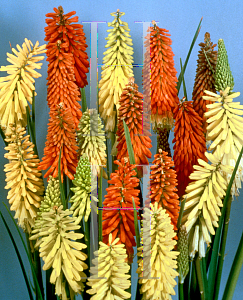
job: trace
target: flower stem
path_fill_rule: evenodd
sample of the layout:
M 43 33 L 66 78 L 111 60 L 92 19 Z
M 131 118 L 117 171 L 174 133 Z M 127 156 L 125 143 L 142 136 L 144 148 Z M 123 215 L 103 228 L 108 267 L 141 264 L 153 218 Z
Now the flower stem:
M 101 174 L 99 180 L 98 198 L 99 202 L 98 219 L 98 224 L 99 232 L 98 230 L 99 238 L 99 242 L 102 241 L 102 181 L 103 169 L 101 169 Z
M 178 286 L 179 296 L 179 300 L 184 300 L 184 289 L 183 286 L 184 288 L 184 283 L 182 283 L 178 282 Z
M 205 289 L 205 285 L 203 276 L 203 272 L 201 268 L 201 265 L 199 257 L 197 257 L 195 261 L 197 277 L 199 286 L 201 300 L 206 300 L 207 298 L 206 299 Z
M 241 238 L 241 239 L 235 256 L 227 282 L 224 292 L 222 300 L 229 300 L 233 298 L 234 291 L 237 283 L 240 272 L 242 267 L 243 261 L 243 232 Z
M 230 217 L 231 206 L 232 200 L 232 196 L 231 196 L 227 204 L 225 217 L 222 235 L 221 240 L 221 248 L 219 254 L 219 260 L 217 273 L 216 280 L 215 293 L 214 300 L 217 300 L 218 298 L 220 286 L 221 278 L 223 267 L 224 259 L 226 244 L 228 229 Z

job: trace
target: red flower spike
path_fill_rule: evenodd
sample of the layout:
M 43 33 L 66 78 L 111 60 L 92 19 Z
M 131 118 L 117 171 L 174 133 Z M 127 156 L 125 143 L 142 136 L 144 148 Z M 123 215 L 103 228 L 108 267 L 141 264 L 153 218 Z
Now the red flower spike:
M 83 31 L 83 25 L 77 24 L 71 24 L 78 22 L 78 17 L 71 17 L 76 13 L 75 11 L 65 14 L 61 5 L 58 9 L 54 8 L 55 13 L 50 13 L 45 16 L 51 19 L 46 19 L 47 27 L 45 27 L 45 31 L 46 35 L 45 41 L 48 41 L 47 49 L 52 53 L 52 45 L 56 45 L 59 40 L 63 43 L 63 49 L 65 53 L 72 54 L 74 59 L 74 72 L 76 80 L 78 87 L 82 88 L 88 84 L 86 75 L 89 71 L 88 69 L 89 65 L 88 56 L 86 52 L 87 45 L 85 35 Z M 48 57 L 48 50 L 47 55 Z
M 179 184 L 178 188 L 178 192 L 179 198 L 185 194 L 185 189 L 191 180 L 190 181 L 189 176 L 193 171 L 193 165 L 197 165 L 198 158 L 208 161 L 205 155 L 206 147 L 206 143 L 205 138 L 202 127 L 202 120 L 200 116 L 195 111 L 192 105 L 192 101 L 184 101 L 183 102 L 184 98 L 174 110 L 175 120 L 176 118 L 175 124 L 174 135 L 175 137 L 172 142 L 175 143 L 173 148 L 174 150 L 174 155 L 173 157 L 178 180 Z
M 135 236 L 134 215 L 132 198 L 133 198 L 137 208 L 140 204 L 139 197 L 138 198 L 140 190 L 135 188 L 139 186 L 139 179 L 134 176 L 136 176 L 135 165 L 131 165 L 128 161 L 128 159 L 123 157 L 120 161 L 114 161 L 118 166 L 118 170 L 111 174 L 111 180 L 107 181 L 110 185 L 107 189 L 107 194 L 103 203 L 102 220 L 103 220 L 102 227 L 103 242 L 108 244 L 108 238 L 110 233 L 112 233 L 112 243 L 118 236 L 123 244 L 124 243 L 127 251 L 129 264 L 133 262 L 133 248 L 136 244 L 134 237 Z
M 178 184 L 176 172 L 173 168 L 174 164 L 171 157 L 168 156 L 168 153 L 159 149 L 159 153 L 154 156 L 153 166 L 151 166 L 150 179 L 150 200 L 152 204 L 158 201 L 158 207 L 163 207 L 171 218 L 171 222 L 174 226 L 174 230 L 177 230 L 177 227 L 176 227 L 179 214 L 179 197 L 177 193 L 177 189 L 176 187 Z
M 73 55 L 69 53 L 64 53 L 63 43 L 59 40 L 57 43 L 52 45 L 52 48 L 47 51 L 48 61 L 49 61 L 48 70 L 48 75 L 47 79 L 48 81 L 47 98 L 48 104 L 51 109 L 62 102 L 63 108 L 69 108 L 72 114 L 74 123 L 76 128 L 78 127 L 79 121 L 82 116 L 81 107 L 78 101 L 80 101 L 80 95 L 78 87 L 75 83 L 74 66 L 74 62 Z
M 44 152 L 44 156 L 38 167 L 39 170 L 45 170 L 51 168 L 45 173 L 45 178 L 51 175 L 55 178 L 58 176 L 58 165 L 60 150 L 61 152 L 61 178 L 63 182 L 63 173 L 67 175 L 72 181 L 74 178 L 73 174 L 75 174 L 78 161 L 77 156 L 76 133 L 73 121 L 72 113 L 70 108 L 64 108 L 61 104 L 56 106 L 56 109 L 51 109 L 50 114 L 50 121 L 48 129 L 47 140 L 45 144 Z
M 143 96 L 138 90 L 138 86 L 134 82 L 134 78 L 130 78 L 128 83 L 122 93 L 119 102 L 120 104 L 118 122 L 118 127 L 117 132 L 118 140 L 117 151 L 118 149 L 117 158 L 119 160 L 123 157 L 127 157 L 128 155 L 127 147 L 124 130 L 123 121 L 124 120 L 128 127 L 130 134 L 131 140 L 133 147 L 135 159 L 135 163 L 138 165 L 148 165 L 149 163 L 147 158 L 151 158 L 151 153 L 149 149 L 152 147 L 151 140 L 149 137 L 152 134 L 148 131 L 149 125 L 147 114 L 143 112 Z M 137 167 L 139 177 L 143 176 L 142 175 L 142 167 Z
M 151 101 L 151 117 L 154 130 L 158 127 L 170 129 L 173 127 L 173 109 L 179 101 L 178 99 L 176 85 L 177 80 L 176 75 L 177 72 L 174 66 L 173 53 L 171 47 L 172 42 L 166 29 L 159 28 L 153 20 L 153 26 L 148 29 L 149 33 L 146 38 L 145 45 L 147 49 L 145 56 L 144 67 L 144 87 L 146 95 L 150 93 Z M 150 69 L 150 76 L 148 76 L 148 71 Z
M 204 38 L 204 43 L 200 43 L 199 45 L 201 48 L 198 55 L 197 66 L 195 80 L 192 97 L 193 101 L 193 108 L 199 115 L 203 120 L 203 130 L 206 135 L 206 130 L 207 126 L 206 117 L 204 117 L 204 113 L 208 111 L 206 105 L 213 103 L 210 101 L 202 99 L 202 96 L 205 96 L 204 91 L 207 90 L 216 93 L 216 90 L 214 86 L 215 81 L 214 74 L 216 70 L 217 56 L 217 51 L 213 50 L 216 45 L 211 42 L 210 35 L 207 31 Z

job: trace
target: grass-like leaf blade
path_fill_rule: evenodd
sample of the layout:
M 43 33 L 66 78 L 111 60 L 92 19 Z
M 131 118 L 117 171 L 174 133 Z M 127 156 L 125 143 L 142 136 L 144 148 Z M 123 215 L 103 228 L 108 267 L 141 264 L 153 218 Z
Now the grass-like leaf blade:
M 87 109 L 87 104 L 86 97 L 85 88 L 81 88 L 80 91 L 81 89 L 81 93 L 82 107 L 82 112 L 84 113 Z
M 63 207 L 64 211 L 66 208 L 66 200 L 63 184 L 61 178 L 61 158 L 62 150 L 62 146 L 61 146 L 59 155 L 58 168 L 58 174 L 59 184 L 60 192 L 61 200 Z
M 127 147 L 129 156 L 130 164 L 135 164 L 135 160 L 134 153 L 131 141 L 131 139 L 130 135 L 129 130 L 124 120 L 123 121 L 124 130 L 126 141 Z
M 37 288 L 36 292 L 39 300 L 43 300 L 42 294 L 37 278 L 33 264 L 30 256 L 28 252 L 28 250 L 22 236 L 20 231 L 10 211 L 6 205 L 7 204 L 3 203 L 7 210 L 16 228 L 23 245 L 29 261 L 31 268 L 35 284 L 35 285 Z M 44 292 L 43 293 L 44 295 Z
M 14 239 L 12 234 L 6 221 L 0 210 L 0 215 L 4 223 L 5 227 L 6 228 L 13 245 L 19 261 L 23 274 L 27 289 L 28 289 L 29 296 L 31 300 L 34 300 L 32 293 L 30 284 L 25 270 L 24 264 L 23 262 L 17 246 Z
M 181 72 L 178 78 L 177 87 L 178 93 L 179 95 L 179 92 L 184 75 L 186 69 L 191 53 L 196 41 L 198 35 L 200 30 L 202 19 L 201 17 L 201 19 L 198 26 L 194 36 L 188 53 L 184 64 Z
M 227 203 L 229 199 L 231 192 L 231 188 L 238 168 L 243 152 L 243 146 L 239 155 L 234 169 L 229 183 L 223 203 L 223 207 L 221 211 L 221 215 L 219 221 L 219 225 L 216 231 L 216 232 L 213 245 L 212 254 L 209 271 L 208 280 L 209 287 L 208 292 L 209 300 L 213 299 L 215 284 L 215 280 L 217 272 L 218 256 L 219 247 L 220 241 L 220 237 L 221 235 L 223 222 L 225 215 Z

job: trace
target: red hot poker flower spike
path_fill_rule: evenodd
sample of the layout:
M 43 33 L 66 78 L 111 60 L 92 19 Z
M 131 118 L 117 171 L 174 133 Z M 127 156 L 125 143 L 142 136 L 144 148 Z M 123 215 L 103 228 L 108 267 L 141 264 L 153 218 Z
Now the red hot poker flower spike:
M 82 115 L 81 108 L 80 104 L 78 103 L 80 94 L 78 88 L 79 87 L 75 84 L 74 67 L 74 62 L 73 55 L 69 53 L 64 53 L 64 43 L 58 40 L 58 42 L 51 45 L 53 47 L 48 49 L 47 54 L 49 63 L 48 68 L 48 74 L 47 81 L 48 79 L 47 99 L 49 107 L 52 108 L 61 103 L 64 108 L 70 108 L 73 117 L 73 121 L 75 124 L 75 128 L 77 128 L 80 119 Z
M 173 160 L 174 158 L 175 168 L 179 184 L 178 188 L 178 192 L 179 198 L 185 194 L 185 189 L 191 180 L 190 181 L 189 176 L 193 171 L 193 166 L 198 164 L 197 160 L 200 158 L 207 161 L 207 158 L 205 157 L 206 145 L 205 137 L 203 133 L 202 124 L 202 120 L 198 114 L 194 110 L 192 105 L 192 101 L 184 101 L 182 100 L 179 105 L 175 108 L 174 113 L 176 121 L 175 124 L 174 135 L 175 137 L 172 142 L 175 143 L 173 148 L 174 152 Z
M 67 175 L 72 181 L 74 178 L 73 174 L 75 174 L 78 161 L 77 156 L 76 134 L 74 125 L 72 120 L 72 116 L 70 108 L 64 108 L 61 104 L 56 107 L 57 108 L 50 111 L 50 121 L 48 129 L 47 140 L 45 144 L 44 152 L 44 156 L 42 162 L 40 162 L 38 169 L 43 170 L 50 168 L 45 174 L 45 178 L 51 175 L 55 178 L 58 176 L 58 165 L 60 150 L 61 152 L 61 178 L 63 182 L 63 173 Z
M 74 60 L 74 68 L 76 83 L 81 89 L 88 84 L 87 79 L 88 68 L 89 66 L 88 56 L 86 52 L 87 45 L 85 35 L 83 31 L 83 25 L 77 24 L 72 24 L 78 22 L 78 17 L 71 17 L 77 13 L 75 11 L 65 14 L 61 5 L 58 8 L 54 8 L 55 13 L 50 13 L 46 15 L 46 22 L 48 26 L 45 29 L 46 36 L 45 41 L 48 41 L 47 49 L 51 49 L 51 44 L 56 44 L 59 39 L 64 43 L 64 52 L 73 54 Z
M 176 227 L 179 214 L 179 199 L 176 186 L 178 185 L 176 177 L 177 177 L 176 172 L 173 168 L 174 167 L 174 163 L 168 155 L 168 153 L 159 149 L 159 153 L 154 156 L 153 166 L 151 166 L 150 185 L 151 194 L 150 197 L 152 204 L 158 201 L 158 207 L 164 208 L 171 218 L 171 222 L 174 226 L 174 230 L 177 230 L 177 227 Z
M 118 124 L 118 128 L 117 132 L 118 140 L 117 151 L 118 149 L 117 159 L 128 156 L 128 152 L 127 147 L 124 130 L 123 121 L 124 120 L 128 127 L 130 134 L 131 140 L 133 147 L 136 165 L 148 165 L 149 163 L 147 157 L 151 159 L 151 153 L 149 149 L 152 147 L 151 140 L 149 137 L 151 135 L 148 129 L 148 124 L 147 117 L 146 113 L 143 113 L 143 96 L 138 90 L 138 86 L 134 82 L 134 78 L 130 78 L 128 83 L 125 89 L 124 89 L 120 98 L 120 103 Z M 140 178 L 142 174 L 142 167 L 137 167 Z
M 147 49 L 145 56 L 144 81 L 144 88 L 148 88 L 149 84 L 145 82 L 146 80 L 150 80 L 151 98 L 151 116 L 154 129 L 158 128 L 164 128 L 171 129 L 173 125 L 173 109 L 178 102 L 178 99 L 176 85 L 177 80 L 176 75 L 177 72 L 174 66 L 173 53 L 171 47 L 172 42 L 166 29 L 159 28 L 153 20 L 153 26 L 148 29 L 149 33 L 146 38 L 145 45 Z M 148 69 L 147 64 L 150 64 L 151 74 L 151 78 L 147 76 L 146 70 Z M 149 93 L 145 91 L 146 94 Z
M 139 179 L 134 176 L 136 176 L 135 165 L 131 165 L 126 158 L 122 158 L 121 161 L 114 161 L 118 166 L 118 170 L 111 174 L 111 180 L 107 181 L 110 185 L 107 189 L 107 194 L 103 203 L 102 221 L 103 219 L 102 228 L 103 242 L 108 244 L 108 238 L 110 233 L 112 233 L 112 243 L 118 236 L 120 239 L 120 243 L 124 243 L 127 251 L 129 263 L 132 263 L 134 253 L 133 248 L 136 244 L 134 237 L 135 236 L 134 215 L 132 197 L 134 200 L 136 207 L 139 207 L 140 203 L 138 195 L 139 195 L 140 190 L 135 188 L 139 186 Z
M 204 91 L 207 90 L 215 93 L 216 91 L 214 85 L 215 81 L 214 74 L 216 70 L 217 56 L 217 51 L 213 50 L 216 45 L 211 42 L 210 35 L 207 31 L 204 38 L 204 43 L 200 43 L 199 45 L 201 48 L 198 55 L 197 66 L 195 80 L 192 97 L 193 101 L 193 108 L 199 115 L 203 120 L 203 130 L 206 135 L 206 128 L 208 124 L 206 122 L 206 117 L 204 117 L 204 113 L 208 111 L 206 105 L 212 103 L 212 102 L 202 99 L 202 96 L 205 96 Z

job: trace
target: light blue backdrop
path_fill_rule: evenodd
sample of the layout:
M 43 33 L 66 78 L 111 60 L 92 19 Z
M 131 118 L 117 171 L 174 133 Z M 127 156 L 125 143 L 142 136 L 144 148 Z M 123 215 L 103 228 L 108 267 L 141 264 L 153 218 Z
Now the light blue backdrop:
M 199 48 L 197 44 L 203 41 L 205 31 L 210 32 L 212 40 L 215 44 L 220 37 L 224 39 L 229 58 L 230 65 L 235 81 L 235 86 L 234 90 L 243 93 L 242 83 L 243 79 L 242 67 L 243 55 L 242 51 L 243 47 L 242 31 L 243 27 L 243 1 L 215 1 L 175 0 L 165 1 L 161 0 L 119 1 L 115 0 L 111 1 L 100 0 L 92 1 L 73 0 L 59 2 L 43 0 L 39 1 L 11 0 L 1 1 L 0 7 L 1 18 L 0 25 L 0 65 L 7 65 L 6 52 L 10 52 L 9 41 L 14 48 L 18 44 L 22 44 L 26 36 L 34 43 L 38 40 L 40 44 L 44 43 L 45 14 L 53 11 L 53 7 L 63 6 L 65 13 L 75 10 L 80 22 L 91 21 L 103 21 L 110 22 L 114 19 L 109 14 L 119 9 L 126 13 L 123 20 L 128 22 L 134 44 L 134 64 L 142 64 L 142 50 L 143 46 L 142 31 L 142 25 L 134 22 L 139 21 L 150 21 L 155 20 L 159 22 L 159 26 L 169 30 L 173 42 L 172 47 L 174 54 L 175 66 L 178 72 L 180 70 L 179 63 L 180 57 L 184 61 L 197 26 L 202 16 L 203 18 L 202 27 L 190 59 L 185 76 L 188 95 L 191 95 L 194 81 L 197 56 Z M 7 300 L 17 299 L 22 300 L 29 299 L 17 258 L 2 221 L 0 222 L 0 299 Z M 47 64 L 45 60 L 41 71 L 42 77 L 36 80 L 37 97 L 36 102 L 36 113 L 37 141 L 40 157 L 42 157 L 47 130 L 48 116 L 48 109 L 46 101 L 46 88 Z M 238 200 L 234 201 L 232 208 L 222 283 L 224 285 L 239 242 L 243 227 L 242 217 L 243 207 L 243 198 L 241 195 Z M 1 197 L 0 208 L 9 223 L 11 222 L 1 201 L 7 203 L 6 198 L 7 193 L 4 189 L 5 175 L 3 171 L 4 165 L 7 161 L 4 157 L 4 143 L 0 140 L 0 179 Z M 107 24 L 99 24 L 98 63 L 102 63 L 105 41 Z M 242 271 L 233 299 L 243 299 L 243 294 L 242 282 L 243 274 Z M 142 78 L 141 66 L 134 69 L 136 81 L 141 91 Z M 84 31 L 86 35 L 88 45 L 90 45 L 90 24 L 84 24 Z M 89 97 L 89 86 L 85 91 Z M 23 261 L 28 265 L 26 257 Z M 18 237 L 17 244 L 21 245 Z M 220 299 L 223 294 L 220 290 Z M 176 295 L 173 299 L 177 299 Z

